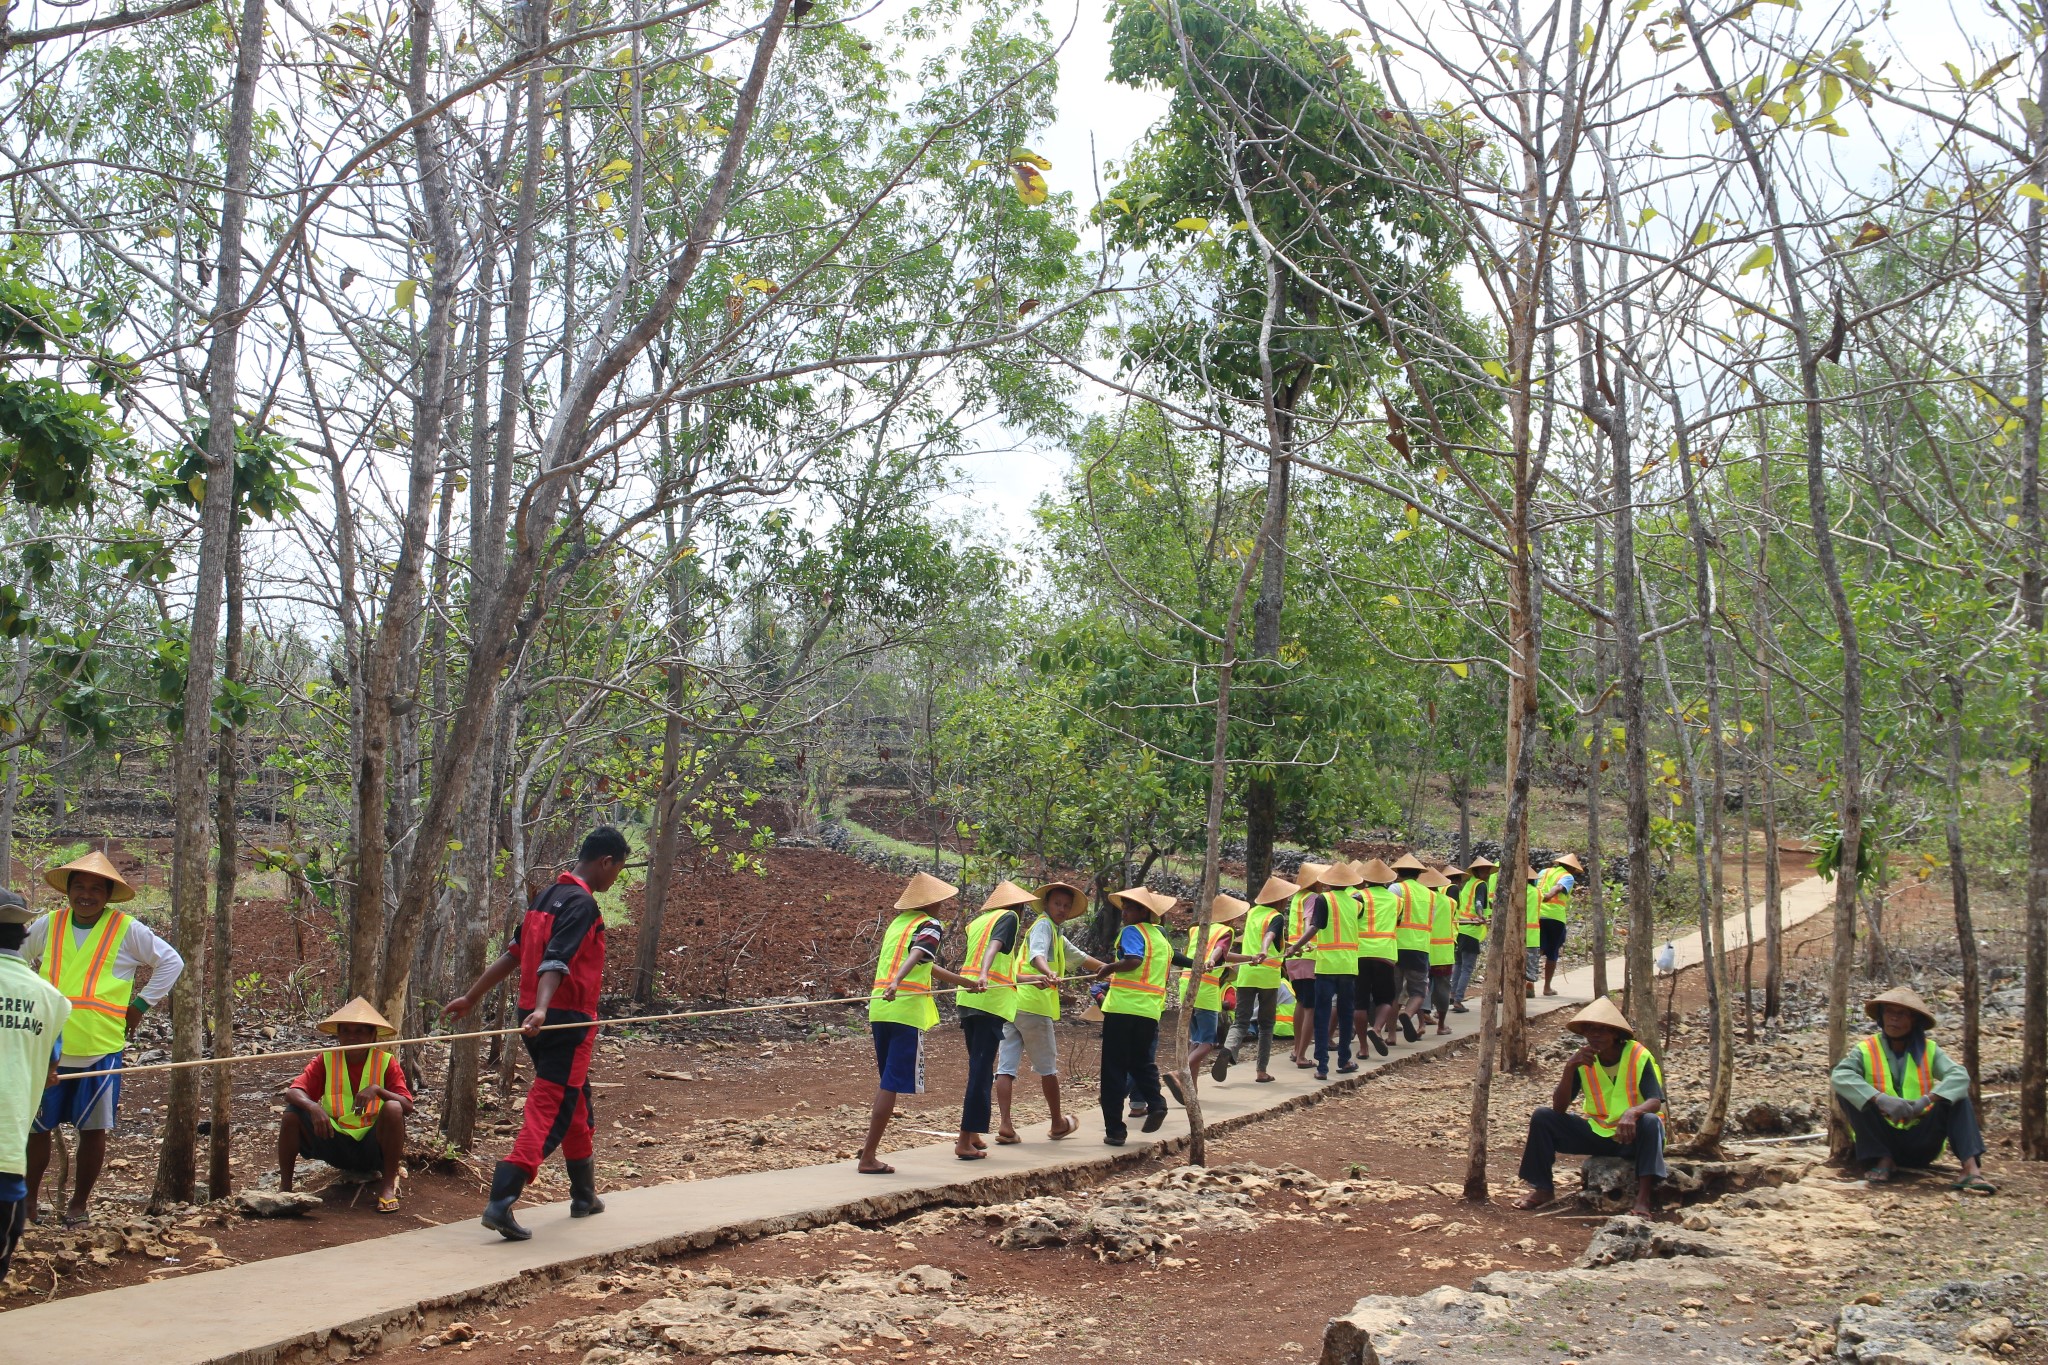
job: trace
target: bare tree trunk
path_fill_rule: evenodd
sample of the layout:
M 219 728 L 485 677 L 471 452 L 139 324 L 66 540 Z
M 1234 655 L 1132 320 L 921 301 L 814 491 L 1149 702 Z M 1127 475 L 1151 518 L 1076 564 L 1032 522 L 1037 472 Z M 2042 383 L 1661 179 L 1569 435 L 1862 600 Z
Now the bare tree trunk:
M 181 728 L 172 753 L 175 822 L 172 863 L 173 939 L 195 980 L 172 998 L 172 1051 L 174 1060 L 196 1059 L 200 1053 L 207 914 L 206 857 L 211 834 L 206 787 L 222 594 L 237 503 L 233 484 L 237 449 L 236 401 L 243 302 L 241 296 L 243 236 L 252 171 L 253 127 L 262 59 L 265 0 L 244 0 L 237 32 L 236 69 L 226 130 L 225 169 L 216 272 L 217 290 L 207 368 L 208 410 L 205 493 L 200 505 L 200 546 L 190 618 Z M 196 1068 L 170 1072 L 152 1207 L 192 1201 L 199 1078 Z
M 1764 928 L 1766 943 L 1765 993 L 1763 1015 L 1767 1025 L 1782 1013 L 1784 980 L 1782 904 L 1782 872 L 1779 861 L 1776 798 L 1776 720 L 1772 658 L 1777 643 L 1769 603 L 1768 527 L 1771 521 L 1772 480 L 1767 429 L 1759 419 L 1760 502 L 1762 513 L 1758 526 L 1757 568 L 1753 584 L 1753 607 L 1757 640 L 1760 711 L 1759 742 L 1764 846 Z
M 1962 967 L 1962 1062 L 1969 1076 L 1972 1101 L 1980 1104 L 1981 1018 L 1981 983 L 1979 947 L 1974 929 L 1961 824 L 1962 813 L 1963 689 L 1960 679 L 1951 671 L 1945 678 L 1950 702 L 1944 728 L 1947 798 L 1944 810 L 1944 831 L 1950 870 L 1953 910 Z
M 1295 407 L 1306 381 L 1306 375 L 1276 377 L 1272 394 L 1278 450 L 1269 467 L 1263 525 L 1273 528 L 1264 547 L 1259 592 L 1253 606 L 1253 656 L 1262 659 L 1278 658 L 1285 586 L 1291 467 Z M 1277 781 L 1255 774 L 1247 780 L 1244 799 L 1247 845 L 1247 887 L 1260 886 L 1272 871 L 1272 848 L 1277 839 Z M 1283 282 L 1279 309 L 1282 319 L 1286 313 Z
M 209 985 L 212 1002 L 213 1055 L 220 1058 L 235 1052 L 232 956 L 233 908 L 237 887 L 239 846 L 236 793 L 239 776 L 236 726 L 224 723 L 218 741 L 216 821 L 218 847 L 216 863 L 212 953 Z M 211 1069 L 212 1103 L 210 1120 L 208 1192 L 210 1200 L 224 1199 L 231 1191 L 232 1067 L 218 1066 Z M 242 540 L 239 525 L 233 521 L 225 581 L 226 605 L 223 681 L 238 684 L 244 675 Z
M 2048 672 L 2036 662 L 2028 676 L 2029 823 L 2023 990 L 2023 1046 L 2020 1086 L 2020 1148 L 2025 1160 L 2048 1160 Z M 2029 200 L 2024 234 L 2025 400 L 2022 443 L 2020 512 L 2023 547 L 2021 594 L 2024 623 L 2029 634 L 2039 638 L 2048 622 L 2045 609 L 2044 532 L 2040 484 L 2040 446 L 2043 438 L 2044 368 L 2048 368 L 2048 348 L 2044 348 L 2043 214 L 2040 200 Z M 2032 159 L 2026 177 L 2038 189 L 2045 183 L 2044 162 L 2048 162 L 2048 130 L 2037 120 L 2030 125 Z M 2048 62 L 2038 61 L 2037 102 L 2048 97 Z
M 1593 995 L 1596 1000 L 1608 996 L 1608 928 L 1601 868 L 1600 807 L 1601 772 L 1605 765 L 1606 709 L 1603 705 L 1592 714 L 1587 764 L 1587 883 L 1592 915 L 1592 953 Z M 1602 623 L 1596 619 L 1592 629 L 1593 687 L 1596 693 L 1603 691 L 1606 665 Z M 1605 547 L 1604 524 L 1597 516 L 1594 520 L 1594 599 L 1599 600 L 1599 585 L 1605 575 Z

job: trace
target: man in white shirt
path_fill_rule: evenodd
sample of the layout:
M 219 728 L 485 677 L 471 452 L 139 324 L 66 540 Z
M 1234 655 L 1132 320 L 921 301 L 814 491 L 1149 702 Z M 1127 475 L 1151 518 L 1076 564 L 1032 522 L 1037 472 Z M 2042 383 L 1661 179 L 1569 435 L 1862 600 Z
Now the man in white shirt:
M 1060 982 L 1076 964 L 1093 973 L 1103 964 L 1065 938 L 1063 927 L 1087 912 L 1086 893 L 1070 883 L 1053 882 L 1033 892 L 1040 912 L 1030 928 L 1016 968 L 1018 1007 L 1015 1018 L 1005 1024 L 996 1070 L 994 1093 L 999 1111 L 998 1143 L 1008 1145 L 1022 1141 L 1013 1124 L 1012 1109 L 1015 1083 L 1027 1054 L 1040 1082 L 1049 1110 L 1049 1137 L 1064 1140 L 1079 1128 L 1079 1118 L 1062 1112 L 1055 1027 L 1061 1011 Z
M 19 895 L 0 887 L 0 1279 L 4 1279 L 30 1210 L 24 1160 L 31 1124 L 47 1087 L 53 1084 L 61 1034 L 72 1008 L 64 996 L 32 970 L 19 953 L 34 913 Z
M 133 899 L 135 892 L 104 854 L 95 851 L 46 873 L 46 882 L 66 895 L 67 907 L 35 920 L 21 954 L 70 1001 L 72 1013 L 64 1029 L 57 1084 L 46 1091 L 28 1142 L 28 1201 L 32 1220 L 37 1214 L 41 1180 L 50 1158 L 52 1132 L 62 1123 L 70 1123 L 79 1134 L 77 1177 L 63 1223 L 75 1227 L 89 1220 L 90 1197 L 105 1159 L 109 1134 L 116 1125 L 121 1085 L 120 1069 L 124 1047 L 148 1009 L 165 999 L 185 966 L 175 949 L 138 920 L 110 906 Z

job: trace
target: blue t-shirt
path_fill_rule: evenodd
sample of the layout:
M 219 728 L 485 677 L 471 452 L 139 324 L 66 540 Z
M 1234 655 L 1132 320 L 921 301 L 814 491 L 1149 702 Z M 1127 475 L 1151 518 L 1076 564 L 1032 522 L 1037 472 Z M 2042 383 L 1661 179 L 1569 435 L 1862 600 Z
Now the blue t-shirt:
M 1142 959 L 1147 953 L 1147 937 L 1142 927 L 1137 925 L 1124 925 L 1121 931 L 1118 942 L 1119 957 L 1133 957 Z

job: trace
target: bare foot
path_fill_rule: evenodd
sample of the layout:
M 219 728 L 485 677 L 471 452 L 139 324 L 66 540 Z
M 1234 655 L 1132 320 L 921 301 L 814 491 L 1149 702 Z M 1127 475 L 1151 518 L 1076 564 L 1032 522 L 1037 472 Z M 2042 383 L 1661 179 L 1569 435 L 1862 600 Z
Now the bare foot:
M 1001 1145 L 1016 1145 L 1022 1141 L 1021 1137 L 1016 1133 L 1013 1127 L 1005 1127 L 998 1130 L 996 1137 L 997 1143 Z
M 1449 1035 L 1452 1031 L 1448 1025 L 1439 1025 L 1436 1031 L 1437 1036 L 1444 1036 Z
M 1631 1210 L 1633 1216 L 1651 1221 L 1654 1217 L 1654 1210 L 1649 1204 L 1638 1203 Z

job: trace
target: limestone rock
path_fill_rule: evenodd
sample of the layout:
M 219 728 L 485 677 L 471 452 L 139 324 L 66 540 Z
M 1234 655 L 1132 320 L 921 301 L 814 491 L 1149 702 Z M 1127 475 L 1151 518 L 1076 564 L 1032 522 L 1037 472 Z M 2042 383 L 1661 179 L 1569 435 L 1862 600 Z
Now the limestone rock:
M 1695 1257 L 1720 1257 L 1734 1254 L 1734 1248 L 1716 1234 L 1669 1226 L 1630 1216 L 1619 1216 L 1611 1219 L 1598 1230 L 1576 1264 L 1585 1269 L 1650 1258 Z
M 1988 1350 L 1995 1350 L 2006 1342 L 2014 1330 L 2014 1323 L 2008 1316 L 1996 1315 L 1979 1320 L 1963 1330 L 1959 1335 L 1959 1340 L 1965 1344 Z
M 322 1202 L 318 1196 L 310 1193 L 255 1190 L 245 1190 L 237 1197 L 237 1207 L 243 1215 L 254 1218 L 272 1218 L 295 1217 L 320 1206 Z

